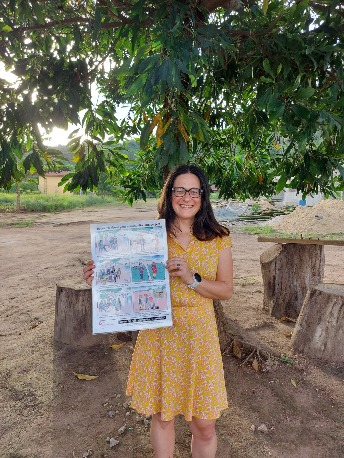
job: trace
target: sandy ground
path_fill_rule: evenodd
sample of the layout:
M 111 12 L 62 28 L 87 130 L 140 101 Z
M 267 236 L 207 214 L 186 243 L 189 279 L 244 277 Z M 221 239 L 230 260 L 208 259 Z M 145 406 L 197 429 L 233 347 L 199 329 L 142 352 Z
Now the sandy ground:
M 129 409 L 125 395 L 125 383 L 133 348 L 130 341 L 117 351 L 108 346 L 116 341 L 116 336 L 105 336 L 103 344 L 84 350 L 58 346 L 53 339 L 56 283 L 71 282 L 82 285 L 82 266 L 89 258 L 89 224 L 132 219 L 150 219 L 156 216 L 155 208 L 146 204 L 136 204 L 133 208 L 122 206 L 103 209 L 89 209 L 53 214 L 0 214 L 0 257 L 1 261 L 0 334 L 0 458 L 76 458 L 92 457 L 125 458 L 154 457 L 149 442 L 149 423 Z M 238 362 L 233 355 L 224 356 L 226 382 L 231 405 L 218 422 L 219 448 L 217 458 L 337 458 L 344 457 L 344 366 L 311 361 L 290 351 L 290 339 L 293 323 L 280 323 L 263 310 L 262 281 L 258 256 L 270 245 L 257 242 L 257 237 L 240 233 L 240 228 L 235 228 L 232 235 L 235 270 L 235 294 L 231 300 L 223 304 L 228 318 L 245 333 L 258 341 L 276 355 L 288 355 L 293 364 L 287 364 L 277 358 L 269 370 L 258 372 Z M 344 248 L 326 246 L 325 282 L 343 283 Z M 176 457 L 189 458 L 190 433 L 183 418 L 176 418 Z M 72 371 L 99 376 L 94 381 L 83 381 L 75 378 Z M 12 224 L 32 220 L 32 227 L 17 227 Z M 112 448 L 106 438 L 119 439 L 119 444 Z M 125 432 L 121 435 L 117 430 L 125 425 Z

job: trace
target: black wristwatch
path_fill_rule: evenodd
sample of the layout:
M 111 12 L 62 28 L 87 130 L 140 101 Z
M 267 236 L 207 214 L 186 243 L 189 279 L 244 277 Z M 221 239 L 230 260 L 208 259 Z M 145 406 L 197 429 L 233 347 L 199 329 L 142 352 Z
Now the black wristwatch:
M 201 276 L 197 273 L 194 273 L 193 277 L 194 279 L 193 283 L 187 285 L 189 288 L 194 290 L 201 282 L 202 280 Z

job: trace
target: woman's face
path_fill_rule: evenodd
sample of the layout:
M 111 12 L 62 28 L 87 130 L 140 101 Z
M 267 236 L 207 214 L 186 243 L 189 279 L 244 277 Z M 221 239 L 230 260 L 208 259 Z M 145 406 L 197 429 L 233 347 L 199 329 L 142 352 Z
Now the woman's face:
M 196 214 L 199 210 L 201 206 L 202 200 L 201 202 L 202 196 L 192 198 L 187 191 L 183 197 L 176 197 L 172 191 L 172 206 L 178 220 L 190 220 L 190 223 L 192 223 Z M 173 184 L 173 188 L 177 188 L 181 187 L 187 190 L 194 188 L 200 189 L 200 182 L 199 178 L 195 175 L 191 173 L 185 173 L 185 174 L 178 175 Z

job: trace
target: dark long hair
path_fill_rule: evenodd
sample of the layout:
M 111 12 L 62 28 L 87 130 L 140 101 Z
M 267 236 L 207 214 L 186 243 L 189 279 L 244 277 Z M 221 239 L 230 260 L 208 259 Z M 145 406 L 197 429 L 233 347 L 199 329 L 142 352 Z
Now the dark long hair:
M 166 179 L 158 205 L 158 210 L 159 218 L 166 220 L 166 228 L 168 233 L 172 233 L 172 226 L 176 216 L 172 206 L 172 189 L 176 178 L 180 175 L 190 173 L 195 175 L 199 178 L 201 188 L 203 192 L 201 196 L 201 206 L 195 217 L 195 218 L 192 228 L 193 235 L 199 240 L 205 241 L 224 236 L 229 234 L 229 230 L 223 226 L 219 224 L 215 218 L 210 201 L 210 189 L 207 177 L 206 176 L 202 169 L 195 165 L 189 164 L 191 165 L 181 165 L 175 168 Z

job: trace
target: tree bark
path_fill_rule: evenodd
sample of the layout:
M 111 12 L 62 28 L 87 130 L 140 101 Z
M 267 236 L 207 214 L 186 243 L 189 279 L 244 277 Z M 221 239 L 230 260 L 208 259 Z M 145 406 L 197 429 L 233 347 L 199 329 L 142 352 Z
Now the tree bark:
M 20 182 L 17 181 L 16 184 L 16 211 L 19 212 L 20 212 L 21 208 L 21 197 Z
M 317 358 L 330 362 L 339 363 L 343 363 L 344 359 L 344 285 L 328 284 L 320 284 L 309 289 L 306 297 L 295 328 L 292 339 L 292 348 L 296 351 L 304 354 L 310 357 Z
M 56 294 L 55 313 L 54 340 L 60 343 L 67 344 L 73 347 L 88 347 L 104 343 L 106 336 L 105 334 L 92 335 L 92 290 L 87 287 L 80 287 L 61 285 L 57 285 Z
M 273 317 L 280 318 L 286 316 L 293 319 L 297 319 L 309 287 L 316 284 L 321 283 L 324 275 L 324 266 L 325 262 L 323 245 L 308 244 L 304 245 L 293 243 L 286 244 L 277 244 L 269 248 L 261 255 L 260 259 L 264 290 L 264 294 L 263 307 L 270 312 Z
M 214 300 L 213 302 L 216 320 L 217 326 L 220 345 L 221 352 L 224 352 L 227 348 L 231 338 L 233 338 L 233 335 L 230 330 L 228 318 L 226 316 L 223 309 L 223 306 L 220 300 Z

